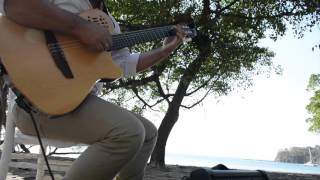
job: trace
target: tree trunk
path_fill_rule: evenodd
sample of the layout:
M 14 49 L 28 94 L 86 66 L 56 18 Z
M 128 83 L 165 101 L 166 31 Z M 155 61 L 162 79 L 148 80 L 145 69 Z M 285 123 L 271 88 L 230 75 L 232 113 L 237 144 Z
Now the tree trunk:
M 174 108 L 170 105 L 166 114 L 158 130 L 158 137 L 155 149 L 151 157 L 151 163 L 152 163 L 157 166 L 164 167 L 165 165 L 165 149 L 168 138 L 171 131 L 174 125 L 177 121 L 179 116 L 179 108 L 180 104 L 176 105 L 177 107 L 178 105 L 178 110 L 173 110 L 177 108 Z
M 155 149 L 151 157 L 151 163 L 157 166 L 164 167 L 165 165 L 165 150 L 167 141 L 171 131 L 173 127 L 178 120 L 180 107 L 184 98 L 188 88 L 195 74 L 188 72 L 181 78 L 181 79 L 172 101 L 170 103 L 166 114 L 162 121 L 162 122 L 158 130 L 158 137 Z M 200 64 L 195 62 L 199 67 L 196 68 L 200 68 Z M 193 65 L 193 69 L 191 70 L 195 70 Z
M 178 120 L 180 107 L 190 84 L 194 78 L 196 74 L 200 69 L 202 65 L 207 59 L 209 53 L 208 44 L 209 40 L 208 37 L 201 36 L 200 41 L 198 41 L 199 47 L 201 46 L 199 55 L 190 65 L 186 70 L 180 81 L 174 96 L 172 100 L 169 104 L 169 106 L 165 116 L 158 130 L 158 137 L 155 149 L 151 157 L 151 163 L 157 166 L 164 167 L 165 165 L 165 150 L 167 141 L 171 131 L 173 127 Z M 207 41 L 202 40 L 205 37 Z

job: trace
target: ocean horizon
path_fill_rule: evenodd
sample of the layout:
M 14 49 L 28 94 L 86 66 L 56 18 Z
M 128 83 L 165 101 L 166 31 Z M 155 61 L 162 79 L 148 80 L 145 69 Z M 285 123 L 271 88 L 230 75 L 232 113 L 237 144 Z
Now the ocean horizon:
M 320 166 L 313 166 L 301 164 L 291 163 L 278 162 L 269 160 L 260 160 L 248 159 L 234 158 L 224 157 L 204 156 L 194 155 L 172 154 L 166 154 L 166 164 L 175 165 L 193 166 L 204 167 L 211 167 L 215 166 L 219 164 L 223 164 L 229 168 L 232 169 L 254 170 L 258 170 L 278 172 L 292 173 L 313 174 L 320 174 Z
M 294 163 L 290 163 L 278 162 L 270 160 L 245 159 L 229 157 L 220 157 L 212 156 L 196 155 L 184 154 L 170 153 L 166 153 L 165 163 L 168 165 L 194 166 L 199 167 L 213 167 L 219 164 L 223 164 L 229 168 L 232 169 L 255 170 L 259 170 L 277 172 L 291 173 L 310 174 L 315 174 L 320 175 L 320 166 L 313 166 L 301 164 Z M 66 155 L 54 155 L 57 156 L 64 157 L 77 158 L 80 154 L 70 154 Z M 63 149 L 68 151 L 69 148 Z

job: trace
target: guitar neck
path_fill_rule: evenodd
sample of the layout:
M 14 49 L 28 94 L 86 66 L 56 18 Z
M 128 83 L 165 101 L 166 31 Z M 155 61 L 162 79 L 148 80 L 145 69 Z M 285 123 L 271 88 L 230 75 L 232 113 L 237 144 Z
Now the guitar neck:
M 174 31 L 172 26 L 165 26 L 163 27 L 151 28 L 149 29 L 136 31 L 119 34 L 113 35 L 112 37 L 112 41 L 113 41 L 111 50 L 117 50 L 125 47 L 129 47 L 133 46 L 137 44 L 144 43 L 167 37 L 175 34 L 175 31 Z

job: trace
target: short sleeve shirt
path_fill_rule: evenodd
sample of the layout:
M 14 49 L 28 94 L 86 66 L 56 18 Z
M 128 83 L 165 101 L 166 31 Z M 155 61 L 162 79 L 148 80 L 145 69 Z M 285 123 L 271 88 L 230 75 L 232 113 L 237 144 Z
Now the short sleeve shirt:
M 0 15 L 4 14 L 4 0 L 0 0 Z

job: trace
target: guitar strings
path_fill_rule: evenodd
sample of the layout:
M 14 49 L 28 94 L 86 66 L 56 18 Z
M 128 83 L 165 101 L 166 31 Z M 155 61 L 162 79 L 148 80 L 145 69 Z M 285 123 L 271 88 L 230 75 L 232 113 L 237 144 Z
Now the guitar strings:
M 142 38 L 142 36 L 147 36 L 151 35 L 149 33 L 154 31 L 155 29 L 151 29 L 143 32 L 139 32 L 127 33 L 113 35 L 113 40 L 119 42 L 119 41 L 123 43 L 124 42 L 136 39 Z M 166 30 L 168 30 L 168 28 L 163 27 L 161 28 L 156 29 L 158 31 L 155 31 L 157 37 L 157 33 L 161 33 L 161 31 Z M 73 41 L 69 42 L 65 42 L 59 44 L 61 45 L 68 45 L 77 42 L 77 43 L 80 41 Z
M 155 31 L 155 33 L 158 33 L 164 30 L 168 30 L 168 27 L 162 27 L 158 28 L 154 28 L 143 31 L 142 30 L 140 31 L 130 32 L 126 33 L 118 34 L 113 35 L 113 40 L 117 41 L 123 39 L 132 39 L 132 35 L 133 36 L 134 36 L 133 38 L 138 37 L 136 36 L 141 36 L 142 34 L 143 33 L 149 35 L 146 33 L 149 33 L 151 31 Z M 61 45 L 61 46 L 70 44 L 75 43 L 79 43 L 79 41 L 78 40 L 75 40 L 71 41 L 66 41 L 59 43 L 52 43 L 52 45 Z
M 133 45 L 134 44 L 138 44 L 138 43 L 142 42 L 144 42 L 144 40 L 142 39 L 137 43 L 137 37 L 138 39 L 141 38 L 138 36 L 136 37 L 129 37 L 125 39 L 118 39 L 117 43 L 114 44 L 113 48 L 115 49 L 119 48 L 120 50 L 121 44 L 128 44 L 128 43 Z M 65 44 L 59 47 L 55 46 L 57 45 L 56 43 L 54 44 L 49 45 L 49 47 L 51 50 L 68 49 L 79 48 L 84 46 L 79 42 L 75 42 L 71 43 Z M 161 37 L 165 37 L 165 35 L 160 36 L 159 34 L 159 38 Z M 150 38 L 150 40 L 154 38 L 147 37 L 149 38 L 146 39 Z M 158 37 L 157 35 L 156 37 Z
M 113 35 L 113 40 L 122 43 L 130 42 L 130 41 L 138 39 L 142 39 L 142 35 L 145 39 L 145 35 L 148 38 L 153 39 L 147 36 L 151 35 L 150 34 L 150 32 L 156 33 L 152 35 L 158 37 L 158 36 L 160 32 L 161 34 L 158 38 L 168 36 L 168 30 L 172 28 L 172 26 L 165 26 L 163 27 L 155 28 L 151 28 L 146 30 L 142 30 L 133 32 L 129 32 L 120 34 Z M 80 46 L 80 42 L 76 40 L 72 40 L 74 41 L 68 41 L 57 43 L 52 43 L 50 44 L 51 48 L 54 48 L 54 46 L 59 45 L 60 47 L 67 48 L 70 46 L 68 45 L 75 45 Z M 163 32 L 163 30 L 166 30 L 167 32 Z
M 151 31 L 157 31 L 155 32 L 162 30 L 168 30 L 168 27 L 160 27 L 158 28 L 152 28 L 145 30 L 138 31 L 132 32 L 128 32 L 120 34 L 117 34 L 113 35 L 113 39 L 118 40 L 118 38 L 122 39 L 123 38 L 130 38 L 131 36 L 140 35 L 143 33 L 149 33 Z M 66 41 L 66 44 L 67 43 L 74 42 L 79 42 L 77 41 Z M 59 44 L 61 44 L 65 43 L 65 42 L 62 43 Z
M 144 38 L 152 40 L 153 38 L 154 37 L 159 38 L 167 36 L 169 34 L 168 30 L 172 28 L 172 26 L 164 26 L 166 27 L 153 28 L 147 29 L 149 30 L 144 30 L 119 34 L 113 35 L 113 41 L 117 42 L 117 44 L 129 43 L 134 44 L 135 40 L 139 40 L 143 42 L 144 41 L 143 37 Z M 56 52 L 60 49 L 69 49 L 78 48 L 82 46 L 83 46 L 79 41 L 75 40 L 73 41 L 67 41 L 59 43 L 52 43 L 48 45 L 50 49 L 54 52 Z

